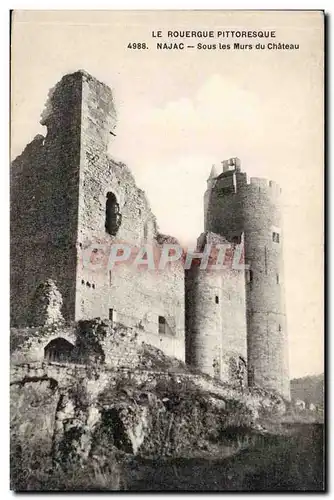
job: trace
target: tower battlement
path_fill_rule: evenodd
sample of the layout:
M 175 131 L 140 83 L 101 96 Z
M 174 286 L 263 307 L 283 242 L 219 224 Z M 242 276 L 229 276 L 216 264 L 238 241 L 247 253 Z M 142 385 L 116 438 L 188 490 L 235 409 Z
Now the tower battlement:
M 266 178 L 250 177 L 248 183 L 247 181 L 247 186 L 251 186 L 257 188 L 257 190 L 261 192 L 265 192 L 270 196 L 279 196 L 282 192 L 282 190 L 279 184 L 272 180 L 270 180 Z
M 213 165 L 211 171 L 208 181 L 208 190 L 219 190 L 220 195 L 234 194 L 240 191 L 246 192 L 247 191 L 254 193 L 258 192 L 263 193 L 274 199 L 280 196 L 282 190 L 278 183 L 270 179 L 258 177 L 248 177 L 246 173 L 241 171 L 241 159 L 234 157 L 221 161 L 221 167 L 218 165 Z

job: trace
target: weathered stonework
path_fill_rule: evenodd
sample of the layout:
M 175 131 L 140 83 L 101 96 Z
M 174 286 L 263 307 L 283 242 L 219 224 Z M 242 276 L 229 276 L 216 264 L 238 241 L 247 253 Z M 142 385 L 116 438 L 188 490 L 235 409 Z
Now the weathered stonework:
M 12 329 L 12 342 L 11 363 L 16 364 L 28 364 L 38 362 L 72 363 L 79 365 L 101 365 L 116 369 L 120 367 L 137 366 L 140 360 L 140 343 L 136 331 L 120 326 L 114 327 L 110 321 L 98 318 L 93 320 L 82 320 L 71 326 L 60 324 L 38 328 Z
M 106 261 L 104 266 L 95 265 L 90 259 L 97 245 L 107 257 L 112 243 L 121 242 L 138 249 L 146 242 L 152 244 L 158 253 L 161 248 L 161 236 L 158 232 L 156 221 L 144 192 L 136 186 L 134 178 L 126 165 L 114 161 L 107 153 L 116 121 L 116 116 L 111 89 L 82 70 L 73 74 L 64 76 L 51 92 L 40 122 L 47 127 L 47 137 L 38 136 L 13 163 L 11 171 L 12 232 L 11 307 L 12 324 L 16 326 L 31 324 L 30 318 L 36 291 L 40 284 L 51 278 L 56 284 L 63 300 L 61 313 L 67 322 L 98 317 L 108 319 L 112 313 L 113 321 L 137 330 L 138 336 L 184 360 L 185 355 L 184 338 L 184 273 L 181 265 L 176 264 L 159 272 L 136 269 L 129 265 L 117 266 L 110 270 Z M 109 210 L 115 210 L 115 224 L 106 228 L 107 199 L 115 200 Z M 158 316 L 166 318 L 167 329 L 162 336 L 159 332 Z M 117 236 L 108 233 L 117 231 Z
M 245 384 L 244 377 L 237 376 L 237 368 L 231 368 L 247 361 L 247 337 L 246 320 L 245 281 L 244 272 L 227 266 L 221 270 L 202 269 L 195 261 L 192 266 L 185 274 L 186 328 L 186 363 L 196 366 L 204 372 L 228 382 L 230 381 L 237 385 Z M 198 241 L 197 251 L 202 252 L 206 244 L 227 245 L 228 241 L 223 237 L 214 233 L 203 233 Z
M 31 311 L 30 322 L 31 326 L 44 326 L 63 321 L 63 317 L 61 311 L 63 303 L 62 297 L 54 281 L 50 279 L 42 283 L 38 286 L 31 306 Z
M 246 275 L 247 350 L 248 366 L 248 378 L 250 385 L 256 385 L 277 391 L 290 400 L 290 388 L 288 368 L 288 346 L 286 326 L 283 257 L 282 247 L 284 239 L 280 206 L 281 190 L 275 182 L 252 177 L 248 183 L 246 172 L 242 172 L 239 158 L 223 161 L 222 170 L 212 172 L 208 180 L 208 188 L 204 196 L 205 214 L 205 227 L 207 231 L 212 231 L 224 236 L 230 241 L 244 237 L 245 261 L 250 267 Z
M 11 174 L 11 321 L 20 337 L 20 348 L 14 349 L 12 361 L 16 363 L 41 361 L 107 365 L 116 368 L 138 364 L 138 343 L 145 342 L 159 348 L 166 354 L 194 365 L 202 371 L 240 388 L 245 388 L 247 370 L 249 384 L 275 390 L 289 399 L 289 389 L 282 253 L 282 236 L 278 185 L 254 178 L 248 183 L 246 174 L 241 172 L 238 158 L 223 162 L 223 172 L 212 169 L 205 195 L 205 231 L 198 240 L 199 252 L 207 242 L 213 245 L 244 241 L 246 260 L 250 265 L 249 274 L 229 267 L 221 272 L 204 270 L 195 265 L 185 272 L 181 261 L 172 262 L 162 270 L 132 265 L 136 252 L 148 243 L 153 250 L 154 260 L 160 257 L 163 245 L 179 243 L 174 237 L 161 234 L 145 193 L 139 189 L 129 168 L 109 156 L 117 120 L 112 89 L 82 70 L 63 77 L 50 92 L 41 120 L 47 129 L 46 137 L 38 135 L 12 163 Z M 110 266 L 109 258 L 112 245 L 124 243 L 132 248 L 129 262 Z M 36 329 L 25 330 L 28 325 Z

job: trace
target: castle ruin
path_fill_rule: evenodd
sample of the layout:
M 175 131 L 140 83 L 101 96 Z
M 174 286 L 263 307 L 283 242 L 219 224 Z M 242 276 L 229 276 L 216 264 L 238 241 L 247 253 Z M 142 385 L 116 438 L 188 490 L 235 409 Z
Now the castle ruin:
M 280 209 L 280 189 L 274 182 L 255 178 L 247 179 L 246 173 L 242 172 L 239 159 L 233 158 L 212 169 L 204 198 L 205 214 L 204 231 L 198 241 L 198 251 L 203 250 L 205 243 L 243 245 L 248 268 L 242 271 L 231 268 L 216 272 L 193 265 L 186 271 L 180 262 L 175 262 L 161 270 L 150 270 L 124 265 L 116 266 L 111 270 L 105 265 L 85 266 L 82 260 L 85 249 L 94 242 L 97 254 L 116 242 L 125 242 L 137 249 L 148 241 L 159 253 L 164 243 L 178 243 L 175 238 L 161 234 L 144 192 L 137 187 L 133 176 L 127 166 L 112 159 L 107 152 L 117 122 L 112 90 L 83 70 L 64 76 L 51 91 L 40 122 L 48 128 L 46 136 L 37 136 L 13 162 L 11 170 L 11 321 L 13 326 L 32 326 L 32 307 L 36 308 L 36 292 L 47 282 L 51 300 L 57 302 L 57 316 L 67 322 L 98 318 L 107 319 L 135 331 L 139 338 L 219 379 L 273 390 L 290 399 L 282 253 L 283 237 Z M 47 311 L 51 307 L 39 299 L 38 306 Z

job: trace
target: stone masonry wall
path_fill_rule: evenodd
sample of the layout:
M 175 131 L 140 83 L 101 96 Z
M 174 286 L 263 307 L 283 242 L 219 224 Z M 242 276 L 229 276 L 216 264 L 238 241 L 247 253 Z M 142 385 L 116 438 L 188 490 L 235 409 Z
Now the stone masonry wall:
M 289 399 L 290 388 L 288 371 L 287 334 L 285 310 L 285 302 L 283 254 L 284 237 L 280 206 L 280 189 L 273 183 L 259 184 L 256 179 L 244 189 L 243 196 L 245 231 L 247 235 L 245 248 L 246 256 L 253 272 L 252 282 L 247 285 L 247 295 L 249 338 L 249 364 L 255 384 L 270 389 L 275 389 Z M 279 230 L 279 242 L 273 241 L 273 234 Z
M 289 399 L 289 387 L 286 322 L 285 315 L 283 256 L 282 248 L 284 237 L 282 227 L 280 204 L 280 188 L 271 180 L 252 178 L 248 183 L 246 174 L 237 170 L 224 173 L 218 177 L 212 187 L 206 194 L 206 204 L 207 208 L 206 221 L 208 231 L 216 231 L 230 239 L 237 237 L 244 233 L 246 264 L 250 265 L 250 272 L 247 276 L 246 291 L 248 346 L 247 344 L 249 384 L 276 390 Z M 279 232 L 279 242 L 273 241 L 273 232 Z
M 51 90 L 41 123 L 47 127 L 47 137 L 37 136 L 12 163 L 10 184 L 11 220 L 11 324 L 26 326 L 29 322 L 29 309 L 35 292 L 40 283 L 50 279 L 54 280 L 64 300 L 62 311 L 65 319 L 74 319 L 77 215 L 80 153 L 81 80 L 75 74 L 66 76 Z
M 96 266 L 84 265 L 84 251 L 97 241 L 107 252 L 113 242 L 123 242 L 139 248 L 146 243 L 152 244 L 159 253 L 157 224 L 144 192 L 138 188 L 128 167 L 111 159 L 108 155 L 116 123 L 116 114 L 111 89 L 82 70 L 65 76 L 51 91 L 40 122 L 48 128 L 46 137 L 38 136 L 12 164 L 11 175 L 11 310 L 12 324 L 18 326 L 30 325 L 30 314 L 37 288 L 51 278 L 63 298 L 61 314 L 66 321 L 101 317 L 106 319 L 112 315 L 115 320 L 138 330 L 138 335 L 171 354 L 184 360 L 184 274 L 180 267 L 175 266 L 156 273 L 119 266 L 110 273 L 107 266 L 96 273 Z M 109 235 L 105 226 L 107 193 L 113 193 L 121 215 L 121 224 L 116 236 Z M 165 317 L 166 328 L 163 334 L 159 333 L 158 316 Z
M 218 377 L 225 381 L 232 381 L 234 377 L 234 365 L 238 365 L 240 356 L 246 367 L 247 359 L 247 335 L 245 305 L 245 279 L 243 270 L 236 270 L 226 264 L 224 269 L 218 270 L 210 268 L 211 264 L 215 265 L 215 258 L 204 270 L 197 265 L 193 265 L 191 269 L 186 272 L 185 283 L 186 297 L 186 340 L 187 362 L 196 366 L 209 375 Z M 214 233 L 203 233 L 199 239 L 199 251 L 203 251 L 204 244 L 223 245 L 232 248 L 226 239 Z
M 148 270 L 143 266 L 139 269 L 129 265 L 133 262 L 117 265 L 111 270 L 108 266 L 108 258 L 112 244 L 119 243 L 129 244 L 134 256 L 144 244 L 153 245 L 156 256 L 160 254 L 156 221 L 144 192 L 138 188 L 128 167 L 111 159 L 108 155 L 108 147 L 112 152 L 112 132 L 116 120 L 111 90 L 88 75 L 83 74 L 80 189 L 79 206 L 79 249 L 87 249 L 84 259 L 79 259 L 76 287 L 76 319 L 99 316 L 103 318 L 109 318 L 111 308 L 114 321 L 136 329 L 140 338 L 162 349 L 168 354 L 184 359 L 184 275 L 182 267 L 177 265 L 171 266 L 164 271 Z M 118 232 L 115 236 L 108 234 L 105 227 L 107 193 L 113 193 L 117 201 L 122 219 Z M 90 242 L 93 242 L 98 253 L 105 257 L 103 265 L 87 265 L 87 258 L 90 254 Z M 159 334 L 158 316 L 163 316 L 166 321 L 166 330 L 163 335 Z
M 76 339 L 76 325 L 53 324 L 55 325 L 51 325 L 28 328 L 11 328 L 10 336 L 11 338 L 11 363 L 15 365 L 15 364 L 40 362 L 44 362 L 44 349 L 49 343 L 59 338 L 65 339 L 74 346 Z
M 46 363 L 50 360 L 46 357 L 46 350 L 50 344 L 54 346 L 54 362 L 61 358 L 63 345 L 69 345 L 72 349 L 71 357 L 64 352 L 67 364 L 105 366 L 116 369 L 120 367 L 137 366 L 140 359 L 140 347 L 141 343 L 135 330 L 120 326 L 114 328 L 111 322 L 94 319 L 80 322 L 72 325 L 60 324 L 48 325 L 34 328 L 12 329 L 11 334 L 11 361 L 12 365 L 21 364 L 29 364 L 38 362 Z
M 14 365 L 11 368 L 11 384 L 18 384 L 24 380 L 45 379 L 56 381 L 59 387 L 67 387 L 77 380 L 85 380 L 87 391 L 96 396 L 102 392 L 106 386 L 110 386 L 119 379 L 123 379 L 133 380 L 138 385 L 145 382 L 150 382 L 154 385 L 160 380 L 170 381 L 174 380 L 179 381 L 191 380 L 203 390 L 213 395 L 230 400 L 234 399 L 244 402 L 256 411 L 262 406 L 269 406 L 272 404 L 279 406 L 284 412 L 284 404 L 279 395 L 273 393 L 269 393 L 261 389 L 249 391 L 249 390 L 240 391 L 227 384 L 223 384 L 217 380 L 190 373 L 173 373 L 127 368 L 120 368 L 116 370 L 107 367 L 97 370 L 92 367 L 80 365 L 71 365 L 52 363 L 53 364 L 41 363 L 32 363 L 28 364 Z

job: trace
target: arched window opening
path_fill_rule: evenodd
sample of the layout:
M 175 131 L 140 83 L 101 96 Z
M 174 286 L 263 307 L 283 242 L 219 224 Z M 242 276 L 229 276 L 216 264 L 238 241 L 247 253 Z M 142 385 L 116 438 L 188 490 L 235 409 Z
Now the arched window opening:
M 116 197 L 111 191 L 107 193 L 106 205 L 105 228 L 107 232 L 111 235 L 115 236 L 121 224 L 122 219 L 122 215 L 120 213 L 120 209 Z
M 44 360 L 51 362 L 74 362 L 74 345 L 63 338 L 56 338 L 50 342 L 44 349 Z

